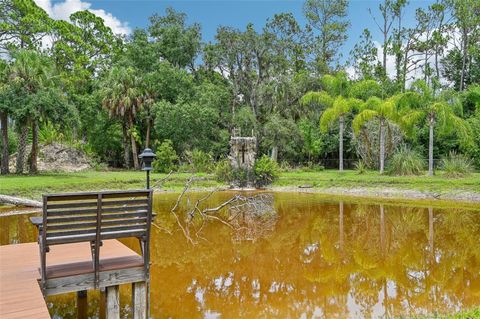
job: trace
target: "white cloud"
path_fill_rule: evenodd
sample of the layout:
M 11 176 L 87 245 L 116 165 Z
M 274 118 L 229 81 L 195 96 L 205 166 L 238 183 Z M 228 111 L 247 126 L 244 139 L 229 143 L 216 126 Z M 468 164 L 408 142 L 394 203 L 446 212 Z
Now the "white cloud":
M 87 10 L 94 14 L 103 19 L 106 26 L 110 27 L 115 34 L 127 35 L 131 33 L 131 30 L 127 22 L 123 22 L 121 21 L 110 13 L 102 9 L 91 9 L 91 3 L 78 0 L 65 0 L 65 1 L 56 3 L 52 5 L 51 0 L 35 0 L 36 4 L 47 12 L 51 18 L 58 20 L 69 20 L 69 16 L 74 13 L 78 11 Z

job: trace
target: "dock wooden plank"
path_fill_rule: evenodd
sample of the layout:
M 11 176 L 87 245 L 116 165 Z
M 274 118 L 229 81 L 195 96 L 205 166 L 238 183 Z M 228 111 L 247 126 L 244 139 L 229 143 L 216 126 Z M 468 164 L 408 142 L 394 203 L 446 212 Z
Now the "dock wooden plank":
M 46 319 L 50 318 L 48 309 L 37 281 L 40 277 L 38 269 L 40 264 L 38 243 L 26 243 L 22 244 L 0 246 L 0 318 L 5 319 L 31 318 Z M 53 246 L 47 256 L 47 265 L 54 265 L 65 264 L 75 262 L 84 262 L 91 261 L 91 255 L 89 243 L 75 243 L 65 245 Z M 101 249 L 101 258 L 118 258 L 132 256 L 138 256 L 134 251 L 115 240 L 105 240 Z

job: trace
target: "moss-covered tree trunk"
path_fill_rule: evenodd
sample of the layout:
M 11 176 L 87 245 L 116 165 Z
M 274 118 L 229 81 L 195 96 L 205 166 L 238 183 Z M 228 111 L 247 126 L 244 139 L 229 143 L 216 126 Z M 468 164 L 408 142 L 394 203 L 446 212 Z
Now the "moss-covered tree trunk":
M 132 152 L 133 160 L 135 169 L 139 169 L 139 164 L 137 147 L 135 137 L 133 133 L 134 126 L 133 117 L 133 116 L 130 111 L 129 116 L 129 123 L 130 135 Z
M 385 121 L 386 120 L 382 119 L 380 121 L 380 174 L 383 174 L 384 172 L 385 160 Z
M 150 142 L 150 137 L 151 125 L 151 121 L 149 117 L 147 119 L 147 127 L 145 143 L 145 148 L 149 148 Z
M 0 123 L 1 127 L 2 143 L 1 165 L 0 172 L 3 176 L 4 175 L 9 173 L 9 153 L 8 132 L 8 120 L 7 113 L 5 112 L 0 112 Z
M 29 129 L 28 125 L 25 124 L 21 126 L 21 131 L 19 139 L 17 155 L 16 162 L 16 173 L 18 174 L 22 174 L 24 170 L 25 158 L 25 154 Z
M 38 171 L 37 163 L 38 149 L 38 121 L 33 119 L 32 124 L 32 145 L 31 149 L 30 162 L 29 173 L 32 174 L 36 174 Z
M 124 157 L 124 166 L 125 168 L 129 168 L 130 166 L 130 144 L 128 136 L 128 129 L 125 123 L 122 125 L 123 133 L 123 137 Z

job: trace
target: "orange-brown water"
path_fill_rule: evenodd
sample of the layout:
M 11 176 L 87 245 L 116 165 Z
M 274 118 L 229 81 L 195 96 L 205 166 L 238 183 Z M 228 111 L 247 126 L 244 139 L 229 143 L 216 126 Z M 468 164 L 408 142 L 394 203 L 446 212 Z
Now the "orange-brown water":
M 169 212 L 177 197 L 173 194 L 156 195 L 154 206 L 160 228 L 154 227 L 152 239 L 151 310 L 153 318 L 379 318 L 453 312 L 480 306 L 480 211 L 443 208 L 422 208 L 326 201 L 315 194 L 275 193 L 275 214 L 259 221 L 258 225 L 249 222 L 251 229 L 234 232 L 223 224 L 211 222 L 204 227 L 197 245 L 189 244 Z M 0 244 L 35 241 L 35 233 L 26 216 L 0 217 Z M 48 298 L 51 314 L 61 318 L 75 318 L 75 300 L 72 294 Z M 98 294 L 90 294 L 89 299 L 92 318 L 97 315 Z M 122 287 L 121 292 L 124 314 L 128 312 L 129 287 Z M 222 193 L 213 197 L 208 204 L 213 206 L 230 197 L 233 193 Z M 126 244 L 137 250 L 137 241 L 127 239 Z

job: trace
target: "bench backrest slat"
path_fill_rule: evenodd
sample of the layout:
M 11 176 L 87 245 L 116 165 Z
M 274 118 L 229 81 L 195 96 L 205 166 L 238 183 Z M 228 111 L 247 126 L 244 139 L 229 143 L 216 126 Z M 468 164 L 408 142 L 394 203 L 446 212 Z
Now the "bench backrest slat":
M 147 190 L 138 190 L 140 191 L 98 192 L 63 194 L 44 195 L 44 227 L 46 246 L 83 241 L 92 241 L 128 237 L 148 237 L 151 219 L 151 191 Z

